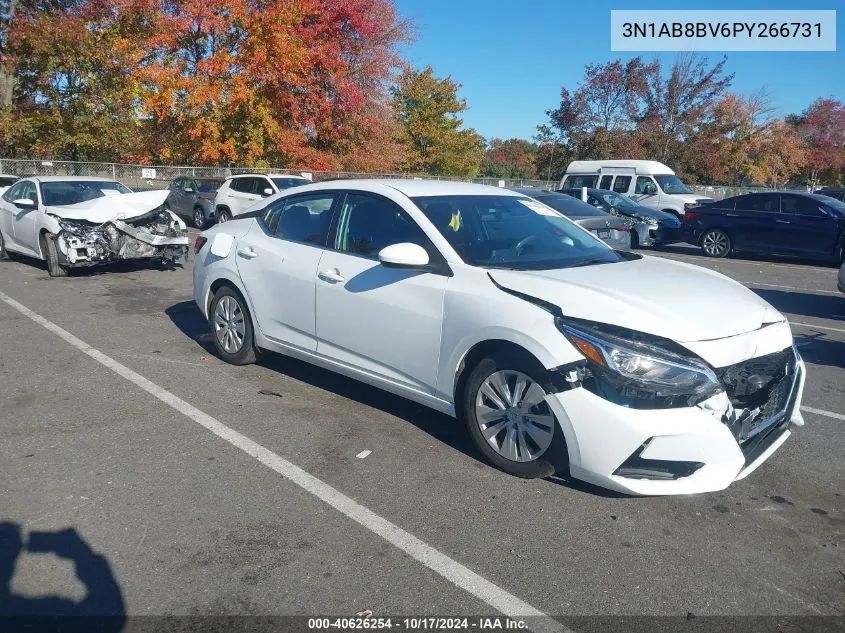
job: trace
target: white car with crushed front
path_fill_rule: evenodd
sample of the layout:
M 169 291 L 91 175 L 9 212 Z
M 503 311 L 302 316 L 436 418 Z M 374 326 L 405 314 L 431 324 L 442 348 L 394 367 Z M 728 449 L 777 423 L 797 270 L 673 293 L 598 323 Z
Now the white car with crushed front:
M 674 494 L 720 490 L 754 470 L 788 438 L 792 425 L 803 425 L 800 408 L 805 372 L 786 319 L 756 294 L 721 274 L 684 263 L 613 250 L 589 232 L 536 200 L 504 189 L 464 183 L 376 180 L 325 182 L 278 194 L 261 202 L 243 217 L 201 233 L 195 244 L 194 299 L 210 323 L 217 352 L 227 362 L 244 365 L 268 350 L 303 359 L 397 394 L 463 420 L 475 445 L 490 463 L 519 477 L 543 477 L 556 472 L 630 494 Z
M 165 263 L 187 258 L 189 242 L 184 222 L 163 206 L 169 191 L 151 191 L 135 193 L 120 183 L 106 177 L 28 177 L 15 183 L 0 196 L 0 256 L 20 254 L 46 261 L 49 274 L 54 277 L 67 276 L 69 269 L 98 265 L 119 260 L 149 260 Z

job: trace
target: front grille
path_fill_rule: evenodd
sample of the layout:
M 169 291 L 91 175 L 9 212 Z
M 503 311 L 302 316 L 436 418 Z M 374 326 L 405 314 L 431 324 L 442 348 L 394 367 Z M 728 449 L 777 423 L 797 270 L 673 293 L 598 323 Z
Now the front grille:
M 717 370 L 717 376 L 722 384 L 731 403 L 735 409 L 743 412 L 731 427 L 734 434 L 741 443 L 774 424 L 784 417 L 796 384 L 798 361 L 794 348 L 790 347 L 779 352 L 751 359 L 735 365 Z

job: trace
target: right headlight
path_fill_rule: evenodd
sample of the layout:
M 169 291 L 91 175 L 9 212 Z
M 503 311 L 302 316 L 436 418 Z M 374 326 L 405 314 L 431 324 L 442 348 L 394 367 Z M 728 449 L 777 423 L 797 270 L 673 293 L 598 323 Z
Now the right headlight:
M 582 383 L 584 387 L 602 397 L 622 406 L 645 409 L 682 407 L 693 406 L 724 390 L 713 370 L 703 362 L 642 341 L 627 340 L 606 332 L 601 332 L 571 324 L 559 317 L 556 321 L 557 327 L 586 359 L 586 365 L 582 371 Z

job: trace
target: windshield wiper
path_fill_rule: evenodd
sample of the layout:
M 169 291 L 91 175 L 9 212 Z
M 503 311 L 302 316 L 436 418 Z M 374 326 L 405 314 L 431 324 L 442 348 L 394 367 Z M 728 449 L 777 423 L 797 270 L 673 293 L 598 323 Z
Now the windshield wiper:
M 584 260 L 564 267 L 566 268 L 579 267 L 594 265 L 610 263 L 615 263 L 604 259 L 595 258 Z

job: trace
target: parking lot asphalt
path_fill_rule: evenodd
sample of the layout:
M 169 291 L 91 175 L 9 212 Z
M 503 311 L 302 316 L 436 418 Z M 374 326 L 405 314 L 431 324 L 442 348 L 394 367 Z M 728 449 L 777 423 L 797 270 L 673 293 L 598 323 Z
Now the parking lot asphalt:
M 254 366 L 233 367 L 216 358 L 210 345 L 197 340 L 208 330 L 191 298 L 191 262 L 170 272 L 120 265 L 52 280 L 38 261 L 0 262 L 0 307 L 0 517 L 5 535 L 70 529 L 107 562 L 126 614 L 336 614 L 495 614 L 494 604 L 527 605 L 550 616 L 623 615 L 843 615 L 845 604 L 845 298 L 836 288 L 835 267 L 773 259 L 706 260 L 692 247 L 680 245 L 649 253 L 707 266 L 744 283 L 787 315 L 809 370 L 804 399 L 806 423 L 756 472 L 722 492 L 683 497 L 629 498 L 564 479 L 518 480 L 483 464 L 456 421 L 370 387 L 287 358 L 270 355 Z M 28 598 L 49 594 L 85 596 L 68 563 L 45 553 L 23 552 L 10 585 L 14 594 Z M 282 473 L 292 463 L 338 493 L 309 490 Z M 76 346 L 32 318 L 33 312 L 79 340 Z M 209 415 L 226 430 L 216 434 L 185 406 Z M 252 454 L 231 437 L 246 437 L 274 458 Z M 326 498 L 351 500 L 347 514 L 326 502 Z M 121 367 L 135 372 L 142 382 L 120 375 Z M 366 510 L 371 519 L 352 520 Z

